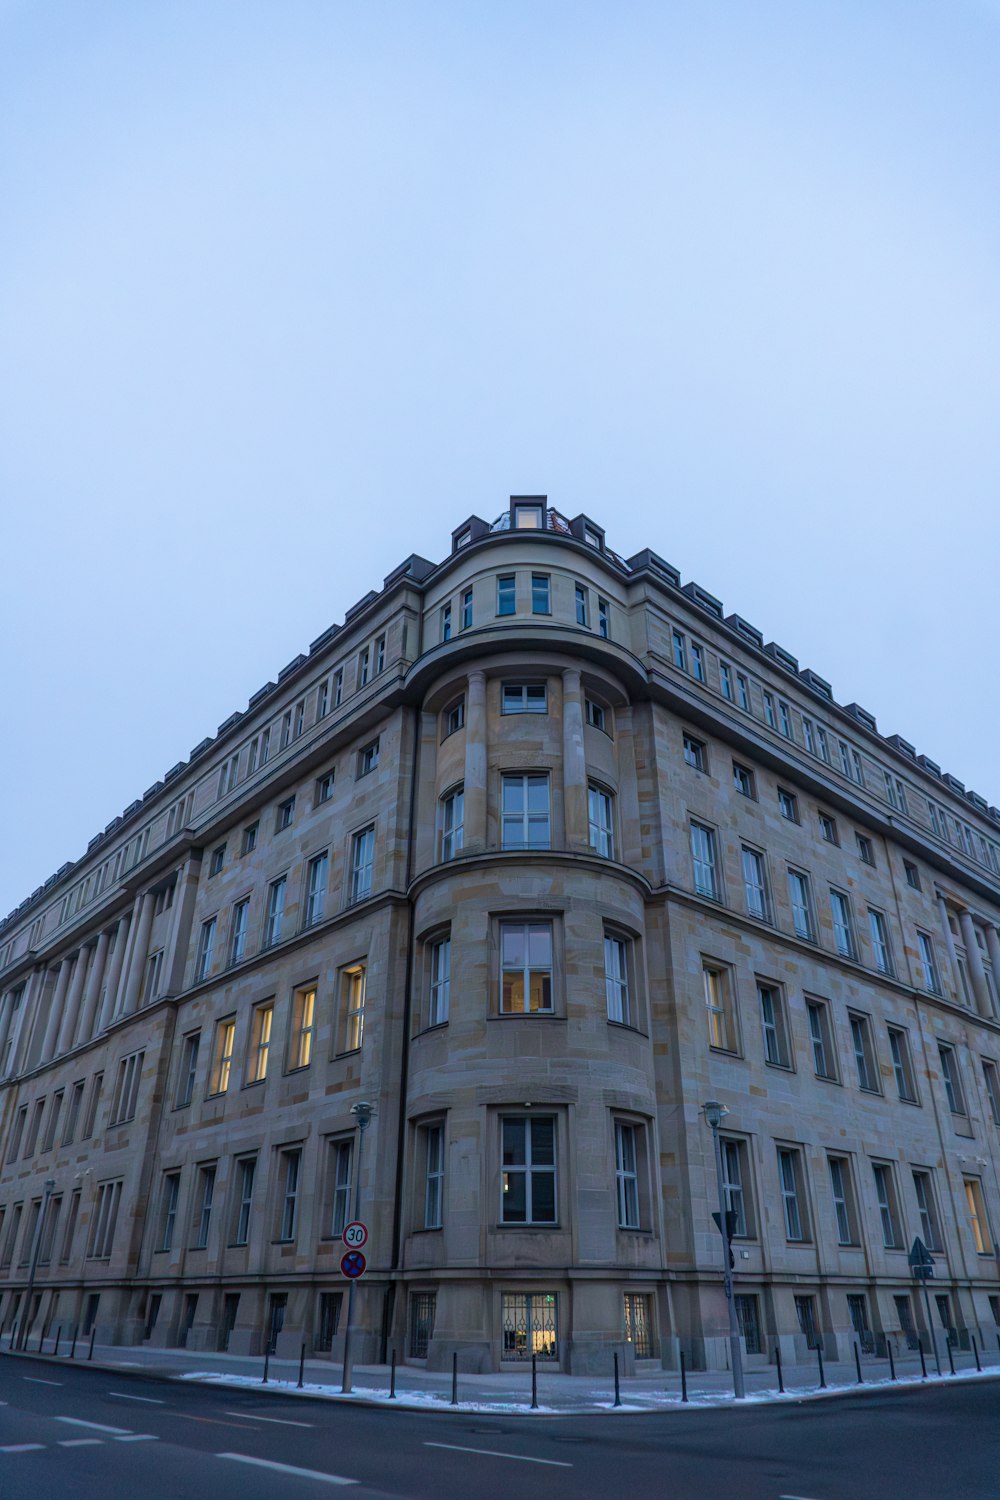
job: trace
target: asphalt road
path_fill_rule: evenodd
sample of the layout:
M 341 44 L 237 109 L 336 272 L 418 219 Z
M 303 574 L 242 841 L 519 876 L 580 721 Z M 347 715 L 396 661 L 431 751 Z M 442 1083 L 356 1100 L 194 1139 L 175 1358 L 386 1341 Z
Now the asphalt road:
M 160 1500 L 194 1496 L 223 1500 L 309 1500 L 340 1491 L 365 1500 L 511 1500 L 581 1500 L 623 1496 L 672 1500 L 996 1500 L 1000 1493 L 1000 1381 L 989 1381 L 775 1406 L 643 1415 L 503 1417 L 350 1407 L 242 1390 L 229 1391 L 29 1358 L 0 1357 L 0 1500 L 107 1500 L 108 1494 Z

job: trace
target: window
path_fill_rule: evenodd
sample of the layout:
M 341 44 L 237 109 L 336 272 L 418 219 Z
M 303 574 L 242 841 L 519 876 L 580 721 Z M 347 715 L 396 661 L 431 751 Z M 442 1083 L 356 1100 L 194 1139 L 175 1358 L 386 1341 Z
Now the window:
M 838 1239 L 840 1245 L 853 1245 L 858 1243 L 855 1212 L 851 1187 L 849 1162 L 847 1158 L 831 1156 L 828 1160 Z
M 252 1013 L 249 1051 L 248 1055 L 247 1084 L 263 1083 L 267 1078 L 274 1008 L 273 1001 L 268 1001 L 255 1007 Z
M 343 694 L 344 672 L 343 668 L 339 668 L 335 673 L 333 678 L 334 698 L 334 706 L 339 707 L 342 702 Z
M 590 726 L 609 734 L 607 711 L 603 705 L 589 698 L 585 700 L 586 721 Z
M 817 724 L 816 729 L 817 742 L 820 756 L 826 764 L 830 764 L 830 754 L 828 740 L 825 728 Z
M 912 1174 L 920 1224 L 920 1236 L 927 1248 L 932 1251 L 938 1251 L 942 1245 L 930 1171 L 914 1169 Z
M 553 1009 L 552 979 L 553 959 L 553 936 L 551 922 L 502 922 L 500 932 L 501 962 L 501 986 L 500 1009 L 504 1014 L 528 1014 L 551 1013 Z
M 747 909 L 749 914 L 763 921 L 769 921 L 769 908 L 764 858 L 759 852 L 743 844 L 741 848 L 741 861 Z
M 374 842 L 375 833 L 373 825 L 354 835 L 352 843 L 351 888 L 351 903 L 362 900 L 371 894 L 373 878 Z
M 777 726 L 775 714 L 773 697 L 769 692 L 763 691 L 762 696 L 766 722 L 770 728 L 775 729 Z
M 328 853 L 324 852 L 309 860 L 305 917 L 305 926 L 311 926 L 323 918 L 327 888 L 329 861 Z
M 617 1210 L 617 1222 L 620 1229 L 640 1229 L 638 1126 L 616 1120 L 614 1125 L 615 1145 L 615 1167 Z
M 110 1259 L 121 1197 L 122 1181 L 118 1181 L 101 1183 L 98 1187 L 86 1257 L 94 1259 Z
M 544 529 L 544 508 L 541 504 L 517 502 L 513 507 L 513 529 Z
M 226 845 L 222 844 L 214 849 L 210 857 L 209 878 L 216 876 L 223 868 L 225 857 Z
M 502 778 L 502 792 L 501 815 L 503 849 L 548 849 L 550 845 L 549 784 L 548 775 L 504 774 Z
M 367 647 L 361 651 L 359 656 L 358 679 L 358 686 L 361 687 L 368 684 L 370 673 L 370 649 Z
M 839 843 L 835 820 L 830 816 L 821 812 L 819 814 L 819 825 L 822 838 L 826 841 L 835 845 Z
M 182 1043 L 175 1108 L 187 1107 L 191 1101 L 196 1078 L 200 1045 L 200 1032 L 193 1032 L 185 1036 Z
M 815 742 L 812 722 L 806 715 L 801 715 L 801 720 L 803 736 L 803 740 L 805 747 L 810 754 L 815 754 Z
M 280 940 L 282 931 L 286 885 L 286 877 L 282 876 L 270 884 L 268 896 L 268 905 L 264 939 L 264 948 L 271 947 Z
M 871 839 L 860 833 L 856 832 L 856 839 L 858 852 L 862 861 L 873 868 L 875 864 L 874 847 Z
M 314 802 L 317 806 L 330 800 L 333 796 L 335 785 L 335 771 L 329 771 L 317 779 L 315 785 L 315 795 Z
M 295 989 L 293 1000 L 291 1029 L 289 1041 L 288 1067 L 289 1071 L 308 1067 L 311 1061 L 314 1034 L 315 1018 L 316 989 L 313 984 Z
M 291 721 L 292 719 L 291 710 L 285 712 L 281 720 L 280 741 L 279 748 L 283 750 L 289 744 L 291 736 Z
M 424 1167 L 424 1199 L 423 1228 L 428 1229 L 440 1229 L 443 1223 L 444 1149 L 444 1127 L 439 1123 L 422 1128 Z
M 729 664 L 720 660 L 719 663 L 720 685 L 723 696 L 729 701 L 733 701 L 734 697 L 733 690 L 732 673 Z
M 605 639 L 610 639 L 610 609 L 608 601 L 600 596 L 598 599 L 598 632 L 600 636 Z
M 851 779 L 852 775 L 852 771 L 849 746 L 842 740 L 838 740 L 838 744 L 843 772 L 846 777 Z
M 758 982 L 757 989 L 760 1008 L 765 1060 L 769 1065 L 786 1068 L 790 1067 L 787 1033 L 781 994 L 776 986 Z
M 685 636 L 675 629 L 672 633 L 672 645 L 674 665 L 681 671 L 687 671 Z
M 180 1173 L 174 1172 L 164 1176 L 161 1192 L 159 1230 L 157 1241 L 157 1249 L 161 1252 L 169 1252 L 172 1248 L 176 1222 L 180 1181 Z
M 747 713 L 751 713 L 751 704 L 748 680 L 742 673 L 736 673 L 737 679 L 738 699 L 740 708 Z
M 918 868 L 912 863 L 908 861 L 904 861 L 904 869 L 907 882 L 911 887 L 917 890 L 921 890 L 921 886 Z
M 109 1118 L 109 1124 L 120 1124 L 131 1120 L 135 1116 L 144 1052 L 140 1051 L 121 1059 L 118 1070 Z
M 817 1077 L 836 1082 L 836 1073 L 834 1063 L 834 1054 L 828 1005 L 820 1001 L 807 1001 L 807 1010 L 814 1068 Z
M 835 889 L 830 889 L 831 914 L 833 925 L 835 947 L 838 954 L 852 960 L 856 958 L 856 951 L 850 902 L 845 894 Z
M 292 1241 L 295 1235 L 298 1201 L 301 1164 L 301 1149 L 295 1148 L 281 1151 L 280 1222 L 278 1228 L 278 1239 L 285 1242 Z
M 196 963 L 195 982 L 199 982 L 205 979 L 209 972 L 211 965 L 216 925 L 216 916 L 202 922 Z
M 736 1295 L 734 1299 L 736 1308 L 739 1330 L 744 1342 L 747 1354 L 761 1354 L 764 1348 L 762 1339 L 758 1295 Z
M 733 1237 L 746 1238 L 750 1236 L 752 1227 L 748 1210 L 748 1198 L 747 1185 L 749 1178 L 747 1147 L 745 1140 L 722 1137 L 721 1142 L 723 1187 L 726 1210 L 736 1215 Z
M 94 1131 L 102 1093 L 103 1077 L 103 1072 L 99 1072 L 94 1075 L 91 1086 L 81 1139 L 85 1140 L 90 1139 Z
M 502 714 L 521 713 L 547 713 L 546 684 L 539 683 L 504 682 L 502 686 L 501 703 Z
M 875 967 L 882 973 L 889 975 L 894 973 L 887 924 L 883 913 L 873 908 L 868 908 L 869 931 L 875 960 Z
M 550 600 L 550 576 L 546 574 L 532 574 L 531 585 L 532 614 L 547 614 L 551 613 Z
M 938 1047 L 942 1078 L 949 1108 L 953 1114 L 964 1117 L 967 1113 L 955 1049 L 947 1044 L 939 1043 Z
M 706 748 L 703 742 L 686 733 L 683 737 L 683 747 L 685 764 L 703 773 L 706 769 Z
M 209 1085 L 209 1095 L 214 1096 L 226 1093 L 229 1085 L 235 1036 L 235 1019 L 229 1018 L 216 1024 L 212 1064 Z
M 796 796 L 788 791 L 779 788 L 777 793 L 779 808 L 781 816 L 793 822 L 799 822 Z
M 300 700 L 295 706 L 294 713 L 293 738 L 297 738 L 302 735 L 304 727 L 304 722 L 305 704 L 304 700 Z
M 691 646 L 691 660 L 692 674 L 697 681 L 705 683 L 706 679 L 704 661 L 704 654 L 702 646 L 692 641 Z
M 451 639 L 452 631 L 452 607 L 450 603 L 446 603 L 441 610 L 441 641 L 445 642 Z
M 139 1000 L 140 1004 L 151 1004 L 159 995 L 164 951 L 160 949 L 148 955 L 144 971 L 140 991 Z
M 608 1020 L 626 1025 L 632 1025 L 631 1004 L 629 986 L 629 952 L 626 940 L 617 936 L 605 934 L 604 949 L 606 999 Z
M 463 630 L 471 628 L 473 623 L 473 591 L 471 588 L 463 592 L 462 596 L 461 619 L 461 624 L 460 628 Z
M 802 873 L 789 868 L 788 873 L 788 890 L 793 919 L 793 928 L 796 935 L 805 940 L 814 941 L 814 927 L 808 876 Z
M 802 1242 L 808 1239 L 804 1214 L 803 1174 L 801 1152 L 797 1149 L 778 1147 L 777 1152 L 780 1185 L 786 1234 L 786 1238 L 792 1242 Z
M 858 1084 L 861 1089 L 870 1092 L 879 1092 L 878 1071 L 873 1045 L 870 1018 L 849 1012 L 849 1021 L 856 1064 Z
M 784 736 L 789 739 L 793 739 L 793 734 L 792 723 L 789 705 L 779 699 L 779 710 L 781 731 Z
M 75 1137 L 82 1105 L 85 1086 L 84 1080 L 78 1080 L 73 1086 L 62 1145 L 71 1145 Z
M 885 1248 L 900 1248 L 900 1233 L 898 1211 L 891 1168 L 888 1164 L 873 1163 L 872 1168 Z
M 514 615 L 516 606 L 516 576 L 511 574 L 497 576 L 497 605 L 496 612 L 498 616 L 507 616 Z
M 233 1240 L 235 1245 L 246 1245 L 249 1241 L 256 1167 L 256 1158 L 242 1158 L 238 1163 L 238 1175 L 236 1199 L 236 1214 Z
M 653 1357 L 653 1347 L 652 1330 L 653 1326 L 652 1307 L 652 1296 L 647 1293 L 624 1293 L 624 1334 L 626 1342 L 632 1344 L 635 1360 L 648 1359 Z
M 446 707 L 442 713 L 442 739 L 446 738 L 463 728 L 465 721 L 465 701 L 463 696 L 454 701 Z
M 708 1023 L 709 1044 L 712 1048 L 730 1052 L 736 1052 L 736 1033 L 730 977 L 727 971 L 707 965 L 703 965 L 703 977 Z
M 969 1220 L 977 1253 L 981 1255 L 992 1255 L 992 1242 L 987 1219 L 980 1179 L 966 1177 L 964 1181 L 964 1189 Z
M 716 856 L 716 839 L 714 831 L 697 823 L 691 822 L 691 846 L 694 875 L 694 888 L 697 893 L 715 900 L 720 900 L 720 895 Z
M 358 751 L 357 778 L 362 778 L 377 769 L 379 762 L 379 739 L 377 738 Z
M 430 981 L 427 1025 L 434 1026 L 444 1024 L 449 1019 L 450 999 L 450 956 L 451 942 L 449 934 L 438 939 L 430 944 Z
M 23 1154 L 24 1159 L 28 1159 L 34 1156 L 37 1141 L 45 1105 L 44 1097 L 35 1102 L 31 1118 L 31 1123 L 28 1131 Z
M 233 965 L 239 963 L 245 956 L 251 898 L 247 897 L 234 905 L 232 914 L 230 935 L 229 964 Z
M 207 1248 L 211 1222 L 217 1167 L 213 1164 L 199 1168 L 198 1179 L 198 1197 L 196 1201 L 196 1211 L 195 1234 L 193 1249 Z
M 60 1089 L 54 1093 L 42 1146 L 43 1153 L 51 1150 L 54 1144 L 65 1091 Z
M 610 859 L 615 857 L 613 826 L 613 800 L 611 794 L 592 782 L 588 786 L 588 814 L 590 847 L 600 855 Z
M 316 716 L 316 722 L 320 721 L 327 715 L 329 708 L 329 679 L 324 679 L 319 685 L 317 691 Z
M 280 803 L 277 808 L 276 831 L 280 832 L 290 827 L 293 821 L 295 806 L 295 799 L 294 794 Z
M 937 994 L 941 993 L 940 983 L 936 966 L 932 939 L 925 933 L 918 931 L 917 936 L 920 962 L 925 988 L 929 991 Z
M 335 1239 L 341 1237 L 344 1229 L 351 1217 L 351 1194 L 353 1151 L 353 1143 L 350 1139 L 331 1142 L 330 1162 L 330 1198 L 331 1202 L 330 1233 Z
M 1000 1077 L 996 1063 L 988 1059 L 982 1059 L 982 1067 L 984 1082 L 994 1124 L 1000 1126 Z
M 551 1116 L 506 1116 L 501 1119 L 502 1169 L 501 1224 L 554 1224 L 556 1220 L 555 1118 Z
M 585 628 L 589 626 L 588 590 L 578 582 L 575 586 L 575 611 L 577 624 Z
M 890 1026 L 888 1032 L 894 1075 L 899 1099 L 909 1102 L 918 1102 L 908 1040 L 906 1032 Z
M 756 799 L 755 777 L 752 770 L 734 761 L 733 766 L 733 777 L 735 789 L 742 795 L 752 799 Z
M 409 1318 L 409 1357 L 413 1360 L 426 1360 L 430 1342 L 433 1332 L 437 1296 L 433 1293 L 416 1293 L 410 1295 Z
M 441 861 L 451 860 L 462 851 L 464 839 L 464 788 L 459 786 L 441 798 Z
M 366 992 L 366 970 L 364 965 L 358 964 L 343 970 L 345 1031 L 345 1051 L 359 1050 L 362 1046 Z
M 241 855 L 244 856 L 254 851 L 257 845 L 259 826 L 259 822 L 256 821 L 244 828 L 242 835 L 241 846 Z

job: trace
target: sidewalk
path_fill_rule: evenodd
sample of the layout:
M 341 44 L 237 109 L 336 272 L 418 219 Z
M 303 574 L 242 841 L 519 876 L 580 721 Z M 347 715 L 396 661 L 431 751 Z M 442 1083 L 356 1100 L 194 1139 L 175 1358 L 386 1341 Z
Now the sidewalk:
M 610 1353 L 607 1377 L 571 1376 L 539 1366 L 537 1380 L 538 1412 L 550 1414 L 657 1411 L 735 1404 L 729 1371 L 692 1371 L 687 1375 L 688 1407 L 683 1406 L 680 1373 L 668 1370 L 620 1378 L 620 1407 L 616 1407 L 613 1364 Z M 264 1359 L 169 1349 L 96 1345 L 93 1352 L 94 1365 L 171 1379 L 222 1384 L 283 1394 L 298 1394 L 299 1361 L 270 1359 L 267 1386 L 263 1385 Z M 884 1388 L 893 1384 L 888 1360 L 862 1356 L 863 1385 L 859 1386 L 854 1361 L 829 1363 L 824 1368 L 825 1389 L 820 1387 L 818 1364 L 784 1366 L 784 1394 L 779 1393 L 775 1366 L 746 1373 L 746 1402 L 789 1401 Z M 497 1374 L 457 1374 L 458 1409 L 494 1413 L 530 1412 L 532 1395 L 531 1369 L 529 1363 L 522 1370 Z M 341 1366 L 328 1360 L 308 1359 L 304 1363 L 302 1396 L 374 1404 L 390 1403 L 390 1367 L 376 1365 L 354 1366 L 352 1395 L 341 1394 Z M 451 1373 L 429 1372 L 419 1367 L 399 1366 L 393 1407 L 415 1409 L 453 1410 Z M 962 1378 L 1000 1378 L 1000 1351 L 980 1357 L 984 1369 L 978 1374 L 972 1353 L 954 1352 L 956 1376 L 952 1376 L 945 1356 L 942 1376 L 936 1374 L 933 1359 L 928 1360 L 927 1385 Z M 918 1354 L 909 1354 L 896 1361 L 897 1385 L 924 1384 Z M 81 1341 L 76 1348 L 76 1362 L 87 1362 L 88 1346 Z M 58 1358 L 67 1358 L 70 1349 L 64 1340 Z M 52 1356 L 52 1340 L 46 1342 L 45 1355 Z

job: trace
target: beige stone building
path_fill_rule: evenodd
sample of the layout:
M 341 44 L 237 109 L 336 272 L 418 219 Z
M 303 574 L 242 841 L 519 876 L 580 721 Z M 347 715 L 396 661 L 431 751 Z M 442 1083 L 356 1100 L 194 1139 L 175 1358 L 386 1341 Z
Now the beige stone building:
M 613 1348 L 639 1363 L 724 1365 L 728 1355 L 713 1143 L 700 1106 L 720 1099 L 740 1324 L 750 1366 L 822 1341 L 829 1355 L 913 1340 L 925 1322 L 906 1258 L 917 1235 L 935 1252 L 932 1317 L 958 1340 L 997 1338 L 1000 1304 L 995 1232 L 1000 1231 L 1000 813 L 855 704 L 838 706 L 828 683 L 650 550 L 625 560 L 609 550 L 600 526 L 518 497 L 497 522 L 466 521 L 439 566 L 412 555 L 95 838 L 0 925 L 0 1327 L 96 1329 L 100 1340 L 246 1352 L 342 1352 L 346 1305 L 342 1231 L 358 1200 L 371 1234 L 356 1302 L 357 1353 L 491 1370 L 536 1354 L 571 1372 L 608 1371 Z M 351 1107 L 375 1106 L 363 1137 Z

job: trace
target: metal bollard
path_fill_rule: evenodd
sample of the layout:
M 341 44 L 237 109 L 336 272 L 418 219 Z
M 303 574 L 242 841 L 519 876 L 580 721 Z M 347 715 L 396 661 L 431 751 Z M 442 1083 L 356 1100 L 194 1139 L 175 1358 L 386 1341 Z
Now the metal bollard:
M 863 1383 L 863 1380 L 861 1368 L 859 1347 L 856 1341 L 854 1344 L 854 1350 L 857 1378 L 859 1384 Z
M 389 1399 L 396 1399 L 396 1377 L 397 1355 L 395 1348 L 393 1348 L 391 1356 L 391 1369 Z
M 783 1394 L 785 1389 L 783 1383 L 782 1362 L 780 1348 L 780 1344 L 776 1344 L 775 1353 L 778 1381 L 779 1393 Z
M 262 1384 L 267 1384 L 268 1382 L 270 1351 L 270 1346 L 269 1342 L 265 1349 L 264 1370 Z
M 451 1405 L 458 1405 L 458 1381 L 457 1358 L 457 1350 L 453 1354 L 452 1384 Z
M 73 1335 L 70 1353 L 69 1356 L 70 1359 L 75 1359 L 75 1353 L 78 1331 L 78 1325 L 74 1324 Z
M 950 1369 L 950 1373 L 954 1376 L 956 1372 L 953 1355 L 951 1338 L 949 1336 L 946 1341 Z
M 688 1398 L 685 1354 L 682 1349 L 680 1353 L 680 1362 L 681 1384 L 682 1394 L 681 1399 L 683 1403 L 688 1403 Z
M 920 1356 L 922 1375 L 922 1379 L 926 1380 L 927 1374 L 926 1362 L 922 1344 L 922 1339 L 918 1339 L 918 1349 Z
M 533 1352 L 531 1369 L 532 1381 L 531 1409 L 538 1409 L 537 1390 L 537 1357 Z
M 619 1371 L 619 1357 L 616 1351 L 613 1356 L 614 1364 L 614 1388 L 615 1392 L 614 1407 L 621 1407 Z
M 887 1348 L 890 1370 L 890 1375 L 892 1382 L 897 1380 L 893 1352 L 891 1340 L 887 1340 Z
M 305 1342 L 302 1342 L 300 1354 L 299 1371 L 297 1388 L 302 1390 L 304 1381 L 304 1370 L 306 1347 Z
M 826 1388 L 821 1344 L 817 1344 L 816 1349 L 818 1361 L 819 1373 L 819 1380 L 820 1388 Z
M 972 1347 L 975 1359 L 977 1372 L 981 1372 L 982 1368 L 978 1348 L 977 1342 L 974 1335 L 970 1335 Z
M 96 1333 L 96 1323 L 91 1330 L 88 1357 L 88 1361 L 92 1360 Z

